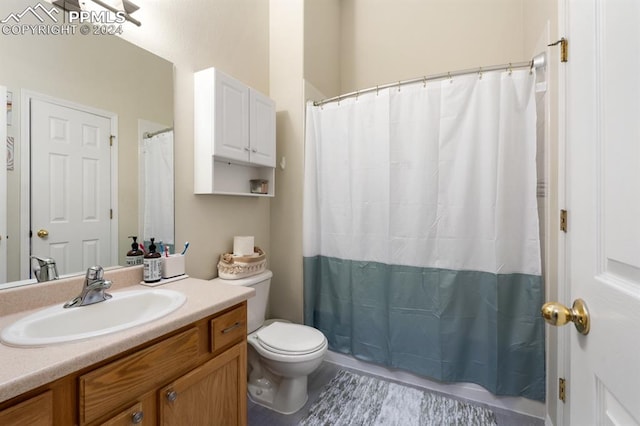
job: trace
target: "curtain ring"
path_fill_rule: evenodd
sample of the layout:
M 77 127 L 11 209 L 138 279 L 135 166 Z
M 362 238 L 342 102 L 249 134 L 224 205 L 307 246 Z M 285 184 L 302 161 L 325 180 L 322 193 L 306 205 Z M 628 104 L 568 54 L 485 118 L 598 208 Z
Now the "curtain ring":
M 400 92 L 400 87 L 401 83 L 402 82 L 398 81 L 398 92 Z
M 447 73 L 448 77 L 450 83 L 453 83 L 453 81 L 452 77 L 451 72 L 449 72 Z
M 356 91 L 355 99 L 357 102 L 359 95 L 359 91 L 360 90 Z
M 483 75 L 482 71 L 482 67 L 479 67 L 478 75 L 480 80 L 481 80 Z
M 509 62 L 508 73 L 511 77 L 513 71 L 512 67 L 512 63 L 510 63 Z
M 427 77 L 425 75 L 423 78 L 423 88 L 426 88 L 427 81 Z
M 379 90 L 379 86 L 376 85 L 376 96 L 378 96 Z

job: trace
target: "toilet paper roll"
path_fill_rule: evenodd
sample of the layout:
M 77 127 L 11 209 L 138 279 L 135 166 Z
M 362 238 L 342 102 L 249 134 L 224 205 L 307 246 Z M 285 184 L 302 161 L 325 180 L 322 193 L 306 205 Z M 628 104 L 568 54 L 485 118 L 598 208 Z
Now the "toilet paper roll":
M 254 252 L 254 236 L 235 236 L 234 241 L 233 252 L 234 256 L 243 256 L 252 255 Z

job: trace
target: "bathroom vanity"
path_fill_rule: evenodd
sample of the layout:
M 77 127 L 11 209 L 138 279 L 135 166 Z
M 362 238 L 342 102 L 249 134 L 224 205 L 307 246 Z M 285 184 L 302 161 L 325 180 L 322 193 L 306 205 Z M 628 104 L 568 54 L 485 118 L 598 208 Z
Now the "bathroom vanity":
M 170 289 L 182 292 L 188 297 L 185 304 L 164 318 L 112 334 L 76 342 L 36 348 L 15 348 L 0 344 L 0 424 L 59 425 L 126 425 L 135 424 L 190 425 L 207 424 L 246 425 L 246 298 L 253 296 L 253 290 L 189 278 L 165 285 Z M 0 316 L 0 329 L 23 316 L 23 312 Z M 119 285 L 112 293 L 133 288 Z

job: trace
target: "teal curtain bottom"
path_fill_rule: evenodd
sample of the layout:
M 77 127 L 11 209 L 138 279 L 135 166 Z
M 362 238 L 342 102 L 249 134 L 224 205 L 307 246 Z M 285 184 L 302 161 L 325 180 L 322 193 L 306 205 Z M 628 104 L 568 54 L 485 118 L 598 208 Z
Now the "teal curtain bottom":
M 328 339 L 330 349 L 363 360 L 405 370 L 443 382 L 469 382 L 479 384 L 496 395 L 519 396 L 541 401 L 545 400 L 544 324 L 539 311 L 543 301 L 542 277 L 523 274 L 496 274 L 474 271 L 461 271 L 393 265 L 371 262 L 346 260 L 322 256 L 304 257 L 304 301 L 305 323 L 322 331 Z

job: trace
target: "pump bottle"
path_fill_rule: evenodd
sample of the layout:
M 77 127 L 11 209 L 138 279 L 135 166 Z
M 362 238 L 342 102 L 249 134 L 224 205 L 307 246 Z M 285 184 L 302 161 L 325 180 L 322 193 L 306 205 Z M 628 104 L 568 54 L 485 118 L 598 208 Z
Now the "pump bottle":
M 144 254 L 139 248 L 137 241 L 137 236 L 128 236 L 134 240 L 131 245 L 131 249 L 126 254 L 125 261 L 125 265 L 128 266 L 143 265 L 143 260 Z
M 144 265 L 143 276 L 144 281 L 148 283 L 153 283 L 157 282 L 161 280 L 161 254 L 156 251 L 156 247 L 154 243 L 155 238 L 150 238 L 151 243 L 149 246 L 148 252 L 144 255 L 143 264 Z

